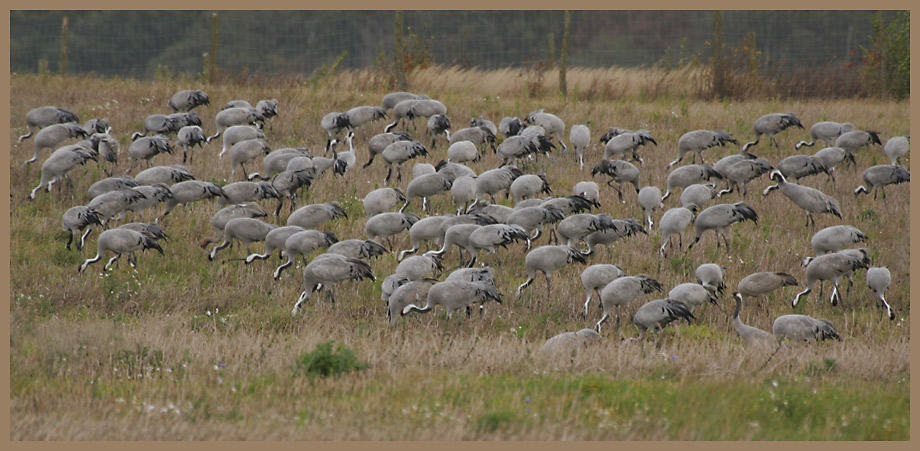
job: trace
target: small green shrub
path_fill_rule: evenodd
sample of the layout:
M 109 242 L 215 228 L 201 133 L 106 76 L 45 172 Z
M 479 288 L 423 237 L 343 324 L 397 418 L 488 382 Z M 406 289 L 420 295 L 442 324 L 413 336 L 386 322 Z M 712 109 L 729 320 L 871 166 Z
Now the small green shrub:
M 291 369 L 296 375 L 305 375 L 313 378 L 335 376 L 345 373 L 366 369 L 370 367 L 368 363 L 359 361 L 352 350 L 342 345 L 333 348 L 334 340 L 318 344 L 314 351 L 303 353 L 299 355 Z
M 477 418 L 476 422 L 477 430 L 480 432 L 494 432 L 502 428 L 506 427 L 516 419 L 514 413 L 506 410 L 499 411 L 489 412 Z

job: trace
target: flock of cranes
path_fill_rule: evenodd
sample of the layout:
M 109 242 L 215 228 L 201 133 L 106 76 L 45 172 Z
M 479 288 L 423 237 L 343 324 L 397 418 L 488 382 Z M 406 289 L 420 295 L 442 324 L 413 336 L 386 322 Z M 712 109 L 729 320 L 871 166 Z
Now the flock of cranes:
M 556 302 L 550 283 L 552 273 L 568 265 L 593 263 L 580 274 L 586 294 L 584 318 L 595 293 L 603 313 L 592 329 L 553 337 L 556 342 L 591 341 L 614 312 L 619 329 L 622 311 L 638 298 L 665 290 L 659 281 L 647 274 L 629 275 L 624 268 L 595 256 L 595 246 L 653 233 L 656 225 L 663 242 L 657 252 L 663 257 L 683 251 L 683 236 L 692 225 L 695 234 L 684 252 L 691 250 L 710 229 L 718 247 L 730 252 L 726 230 L 744 221 L 758 222 L 759 214 L 747 202 L 747 183 L 766 175 L 773 183 L 761 193 L 765 197 L 775 190 L 806 215 L 806 227 L 815 228 L 815 214 L 831 214 L 842 220 L 854 219 L 833 198 L 799 181 L 822 173 L 835 181 L 835 165 L 856 163 L 855 150 L 882 143 L 877 132 L 858 130 L 850 123 L 819 122 L 810 127 L 811 140 L 795 143 L 795 150 L 822 142 L 828 146 L 812 155 L 792 155 L 775 164 L 750 153 L 764 135 L 778 148 L 776 135 L 792 127 L 805 128 L 795 114 L 771 113 L 753 122 L 755 140 L 708 166 L 702 152 L 739 143 L 725 130 L 693 130 L 680 136 L 665 187 L 640 186 L 643 171 L 653 171 L 638 154 L 646 144 L 659 145 L 650 131 L 609 128 L 600 138 L 604 157 L 591 167 L 591 177 L 609 177 L 607 184 L 624 204 L 623 184 L 631 184 L 644 219 L 618 218 L 599 212 L 600 185 L 591 180 L 580 181 L 567 196 L 542 173 L 526 173 L 532 162 L 568 145 L 563 142 L 566 125 L 560 117 L 540 109 L 523 117 L 503 117 L 497 126 L 486 118 L 472 118 L 470 126 L 453 131 L 445 104 L 424 95 L 401 92 L 386 95 L 379 106 L 361 106 L 323 116 L 320 125 L 327 135 L 322 157 L 305 148 L 270 148 L 263 125 L 278 115 L 278 100 L 262 100 L 254 107 L 245 100 L 231 100 L 215 115 L 216 133 L 207 137 L 195 108 L 211 104 L 203 90 L 178 91 L 167 103 L 174 113 L 149 115 L 128 146 L 129 167 L 122 175 L 105 166 L 108 177 L 89 186 L 87 203 L 67 209 L 61 220 L 69 236 L 65 247 L 82 249 L 94 228 L 103 228 L 96 241 L 97 254 L 78 265 L 81 273 L 111 252 L 105 271 L 123 256 L 135 267 L 138 253 L 150 248 L 164 254 L 159 241 L 168 239 L 162 220 L 177 206 L 214 198 L 219 208 L 210 222 L 220 236 L 201 240 L 210 260 L 237 241 L 246 249 L 245 265 L 267 260 L 278 251 L 286 260 L 271 273 L 276 280 L 301 257 L 303 288 L 291 312 L 297 315 L 316 290 L 324 290 L 333 302 L 332 286 L 347 280 L 379 280 L 391 325 L 405 314 L 430 312 L 438 304 L 451 313 L 464 308 L 468 316 L 476 303 L 503 302 L 493 266 L 475 266 L 477 260 L 500 264 L 492 256 L 509 247 L 521 247 L 527 278 L 514 292 L 520 297 L 542 272 L 548 301 Z M 70 184 L 69 172 L 91 160 L 117 164 L 121 147 L 106 119 L 94 119 L 81 126 L 77 114 L 59 107 L 39 107 L 26 114 L 27 134 L 19 137 L 19 144 L 34 135 L 34 156 L 23 164 L 37 161 L 45 148 L 57 149 L 42 163 L 40 184 L 28 194 L 30 200 L 63 179 Z M 831 303 L 842 302 L 839 281 L 867 268 L 866 281 L 893 320 L 896 314 L 883 296 L 892 279 L 885 267 L 871 267 L 866 248 L 846 249 L 868 238 L 853 225 L 841 224 L 818 230 L 810 241 L 816 255 L 803 261 L 805 288 L 790 302 L 793 308 L 821 282 L 832 282 Z M 840 337 L 828 320 L 800 315 L 777 316 L 770 333 L 745 324 L 739 319 L 742 304 L 800 282 L 788 272 L 763 271 L 742 278 L 731 296 L 736 302 L 732 325 L 745 344 L 777 339 L 810 340 Z M 320 175 L 330 169 L 334 177 L 371 166 L 379 154 L 387 166 L 386 186 L 364 195 L 365 237 L 338 237 L 334 221 L 347 215 L 338 200 L 297 206 L 299 196 L 316 183 L 331 183 Z M 693 321 L 695 310 L 717 302 L 726 288 L 722 265 L 708 262 L 697 266 L 697 283 L 681 283 L 670 289 L 665 297 L 644 303 L 629 317 L 643 335 L 679 320 Z M 893 137 L 882 148 L 892 164 L 868 167 L 853 195 L 883 192 L 885 186 L 909 181 L 909 172 L 899 162 L 909 152 L 909 137 Z M 217 160 L 227 159 L 230 169 L 225 186 L 194 179 L 194 150 L 220 138 L 223 142 Z M 569 136 L 581 172 L 593 137 L 588 123 L 571 126 Z M 400 263 L 390 277 L 375 276 L 371 259 L 392 253 Z M 389 117 L 393 120 L 356 150 L 357 131 Z M 112 226 L 127 215 L 163 208 L 153 221 Z M 153 166 L 151 161 L 178 148 L 183 147 L 182 165 Z M 449 196 L 457 209 L 433 216 L 432 197 Z M 405 191 L 399 188 L 405 163 L 427 157 L 438 164 L 415 163 Z M 492 157 L 498 166 L 478 173 L 465 164 Z M 456 266 L 446 271 L 445 258 L 455 245 L 459 253 Z M 259 201 L 277 200 L 273 223 Z M 409 249 L 398 249 L 396 236 L 408 233 Z M 742 200 L 709 205 L 733 193 Z M 280 223 L 284 201 L 290 201 L 286 223 Z M 423 216 L 407 212 L 419 200 Z M 503 191 L 514 207 L 495 201 Z M 248 172 L 246 166 L 262 162 L 262 171 Z M 264 253 L 251 250 L 253 243 L 264 243 Z M 360 168 L 357 160 L 366 148 L 367 160 Z M 426 130 L 418 131 L 415 119 L 422 117 Z M 694 163 L 674 168 L 690 155 Z M 430 250 L 416 256 L 424 244 Z

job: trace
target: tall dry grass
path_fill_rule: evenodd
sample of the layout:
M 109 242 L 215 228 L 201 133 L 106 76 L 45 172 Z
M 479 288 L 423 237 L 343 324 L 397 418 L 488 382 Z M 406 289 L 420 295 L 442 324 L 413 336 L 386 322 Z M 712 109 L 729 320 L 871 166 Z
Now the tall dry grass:
M 219 208 L 211 200 L 176 209 L 162 224 L 170 236 L 165 255 L 140 254 L 138 271 L 125 265 L 102 276 L 100 262 L 81 275 L 75 266 L 95 253 L 95 232 L 82 252 L 66 251 L 59 217 L 69 206 L 87 203 L 86 187 L 105 175 L 97 164 L 75 169 L 72 183 L 29 203 L 25 197 L 38 180 L 39 165 L 19 166 L 32 153 L 32 140 L 16 145 L 30 107 L 55 104 L 72 108 L 83 118 L 108 116 L 125 151 L 146 115 L 165 112 L 168 96 L 180 89 L 203 87 L 212 99 L 211 107 L 198 110 L 210 135 L 217 110 L 230 99 L 278 98 L 280 113 L 267 137 L 272 148 L 304 145 L 321 154 L 325 138 L 318 121 L 325 113 L 378 102 L 388 89 L 372 72 L 352 72 L 327 80 L 265 78 L 210 86 L 178 78 L 148 82 L 90 77 L 13 76 L 11 90 L 11 430 L 17 439 L 907 439 L 909 383 L 909 200 L 907 186 L 889 187 L 886 199 L 852 198 L 860 173 L 841 169 L 835 185 L 821 176 L 803 181 L 840 200 L 844 221 L 818 215 L 818 228 L 840 223 L 854 224 L 867 234 L 872 264 L 889 266 L 894 280 L 887 297 L 898 313 L 895 322 L 884 319 L 858 271 L 845 308 L 833 307 L 815 290 L 795 312 L 831 319 L 845 340 L 772 350 L 745 349 L 729 326 L 730 298 L 697 311 L 696 323 L 667 329 L 661 346 L 620 341 L 636 334 L 634 326 L 605 324 L 603 344 L 571 355 L 546 356 L 538 348 L 551 335 L 594 325 L 601 313 L 594 306 L 586 320 L 579 312 L 585 296 L 574 265 L 554 273 L 552 299 L 546 297 L 542 276 L 518 299 L 512 293 L 525 278 L 522 244 L 482 258 L 496 269 L 504 303 L 487 305 L 483 317 L 448 321 L 443 312 L 400 318 L 396 328 L 388 328 L 378 283 L 396 267 L 395 254 L 371 262 L 378 282 L 347 282 L 335 287 L 336 305 L 316 294 L 298 318 L 288 312 L 302 289 L 296 268 L 274 283 L 270 275 L 277 258 L 247 266 L 223 259 L 243 256 L 239 245 L 222 252 L 213 264 L 194 243 L 211 233 L 210 216 Z M 909 132 L 908 104 L 867 100 L 757 100 L 721 103 L 691 100 L 694 86 L 680 76 L 660 79 L 638 70 L 570 70 L 568 99 L 554 94 L 550 72 L 536 91 L 528 87 L 532 73 L 428 69 L 409 76 L 412 89 L 445 102 L 456 131 L 472 116 L 495 120 L 545 107 L 571 125 L 590 121 L 594 143 L 608 126 L 649 129 L 660 145 L 643 148 L 642 182 L 663 187 L 679 135 L 698 128 L 727 129 L 742 143 L 752 139 L 751 122 L 762 114 L 778 111 L 796 112 L 806 126 L 821 120 L 840 120 L 882 132 L 883 139 Z M 763 270 L 786 271 L 802 281 L 801 258 L 812 254 L 804 214 L 780 194 L 761 197 L 767 179 L 752 181 L 746 201 L 760 214 L 760 222 L 739 224 L 727 231 L 733 251 L 726 255 L 709 234 L 695 248 L 664 259 L 655 254 L 662 241 L 656 230 L 620 241 L 591 257 L 589 263 L 617 263 L 631 274 L 649 273 L 667 288 L 692 280 L 696 265 L 712 261 L 726 266 L 729 291 L 747 274 Z M 326 226 L 341 239 L 362 237 L 365 218 L 359 199 L 383 183 L 386 170 L 380 163 L 336 177 L 323 173 L 297 205 L 339 199 L 350 216 Z M 309 382 L 290 371 L 298 355 L 329 339 L 345 344 L 373 368 L 336 379 Z M 528 172 L 544 172 L 558 196 L 568 194 L 577 181 L 592 179 L 588 170 L 603 152 L 599 144 L 588 152 L 589 167 L 579 172 L 573 155 L 560 150 L 525 167 Z M 796 287 L 788 287 L 763 302 L 744 307 L 744 322 L 768 330 L 774 316 L 788 313 Z M 230 173 L 229 161 L 218 160 L 219 141 L 199 149 L 190 170 L 199 179 L 223 183 Z M 643 218 L 632 194 L 621 205 L 600 176 L 602 211 L 617 217 Z M 779 134 L 780 149 L 759 145 L 751 150 L 775 164 L 808 134 L 798 129 Z M 857 152 L 859 169 L 888 162 L 877 146 Z M 358 162 L 367 161 L 366 141 L 384 126 L 375 122 L 357 133 Z M 500 163 L 490 152 L 471 167 L 479 173 Z M 434 213 L 452 212 L 449 197 L 432 199 Z M 737 150 L 718 148 L 703 153 L 708 163 Z M 446 147 L 441 143 L 426 161 L 433 163 L 444 157 Z M 154 164 L 178 164 L 180 156 L 155 157 Z M 456 265 L 456 250 L 447 254 L 446 265 Z M 405 234 L 395 240 L 400 249 L 409 246 Z M 738 202 L 742 196 L 734 192 L 721 202 Z M 152 220 L 158 210 L 130 220 Z M 630 309 L 656 296 L 642 296 Z M 123 151 L 119 173 L 128 167 Z M 647 95 L 655 84 L 662 94 Z

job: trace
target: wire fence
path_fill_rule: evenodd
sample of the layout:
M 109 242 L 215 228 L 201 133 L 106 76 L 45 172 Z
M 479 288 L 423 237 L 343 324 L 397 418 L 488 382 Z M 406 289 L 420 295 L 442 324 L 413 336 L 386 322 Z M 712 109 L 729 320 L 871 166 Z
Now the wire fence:
M 212 11 L 11 11 L 11 70 L 20 72 L 59 71 L 62 51 L 66 46 L 67 72 L 149 78 L 168 68 L 172 73 L 198 73 L 204 70 L 214 35 Z M 347 69 L 369 68 L 393 60 L 394 11 L 219 11 L 217 15 L 217 65 L 222 71 L 308 75 L 341 57 L 341 67 Z M 558 59 L 563 33 L 563 11 L 405 11 L 405 34 L 410 54 L 434 64 L 485 68 L 522 67 Z M 713 31 L 712 11 L 573 11 L 569 65 L 590 67 L 631 66 L 679 63 L 696 57 L 707 60 Z M 765 61 L 791 68 L 851 62 L 870 41 L 872 11 L 725 11 L 724 16 L 725 45 L 736 48 L 753 43 Z M 66 33 L 61 31 L 64 17 L 69 21 Z

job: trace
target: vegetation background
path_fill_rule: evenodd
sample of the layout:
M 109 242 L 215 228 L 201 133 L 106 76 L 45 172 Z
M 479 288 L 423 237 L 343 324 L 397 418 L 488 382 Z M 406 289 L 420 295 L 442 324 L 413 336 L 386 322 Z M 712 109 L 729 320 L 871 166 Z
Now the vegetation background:
M 377 281 L 337 285 L 335 307 L 317 295 L 296 318 L 289 311 L 303 287 L 296 268 L 275 283 L 270 276 L 275 260 L 249 266 L 221 259 L 243 256 L 239 245 L 223 252 L 213 264 L 194 243 L 213 232 L 209 218 L 219 207 L 209 200 L 176 210 L 162 223 L 170 237 L 164 255 L 141 254 L 137 271 L 126 265 L 102 275 L 100 263 L 78 275 L 76 265 L 95 253 L 95 232 L 82 252 L 65 250 L 59 218 L 68 207 L 87 203 L 86 187 L 106 175 L 95 163 L 72 171 L 72 182 L 29 203 L 25 198 L 39 178 L 39 165 L 19 166 L 32 152 L 32 140 L 16 145 L 28 109 L 51 104 L 72 108 L 83 119 L 108 116 L 123 150 L 116 174 L 128 169 L 125 149 L 147 115 L 166 112 L 166 99 L 180 89 L 205 89 L 213 104 L 198 109 L 207 132 L 214 133 L 214 114 L 229 100 L 279 98 L 280 113 L 267 135 L 271 147 L 306 146 L 319 154 L 326 138 L 318 123 L 325 113 L 378 102 L 395 87 L 397 67 L 389 54 L 378 67 L 350 70 L 332 60 L 309 74 L 240 73 L 219 66 L 220 73 L 160 69 L 145 80 L 95 74 L 13 73 L 11 83 L 11 239 L 10 342 L 11 438 L 17 440 L 141 439 L 602 440 L 909 440 L 909 194 L 906 186 L 889 187 L 886 198 L 853 198 L 860 171 L 839 168 L 836 184 L 820 176 L 806 182 L 839 199 L 845 220 L 820 216 L 816 229 L 845 222 L 866 231 L 873 265 L 888 265 L 894 282 L 886 295 L 898 314 L 893 322 L 880 313 L 860 271 L 845 296 L 847 307 L 832 307 L 816 290 L 794 312 L 830 319 L 844 340 L 771 349 L 745 349 L 730 326 L 731 299 L 698 310 L 696 322 L 666 329 L 661 346 L 622 341 L 637 334 L 633 325 L 604 325 L 602 344 L 568 353 L 546 355 L 539 346 L 554 334 L 592 326 L 601 315 L 593 307 L 587 319 L 579 314 L 584 295 L 575 265 L 556 272 L 553 295 L 547 298 L 540 279 L 520 299 L 512 293 L 526 277 L 521 244 L 485 259 L 500 270 L 497 284 L 506 302 L 486 305 L 484 316 L 448 320 L 443 312 L 400 318 L 396 327 L 388 327 L 378 285 L 396 266 L 395 254 L 371 262 Z M 456 130 L 472 117 L 500 118 L 546 108 L 570 125 L 590 121 L 594 143 L 608 126 L 650 129 L 660 145 L 643 149 L 642 183 L 663 187 L 679 135 L 693 129 L 726 129 L 742 143 L 752 139 L 751 123 L 760 115 L 780 111 L 796 112 L 806 127 L 781 133 L 779 149 L 760 144 L 752 150 L 775 164 L 807 136 L 807 126 L 822 120 L 847 121 L 882 133 L 884 139 L 909 133 L 909 102 L 871 85 L 893 65 L 863 57 L 873 51 L 889 56 L 896 45 L 889 22 L 879 22 L 875 37 L 845 76 L 795 79 L 733 68 L 725 73 L 728 87 L 746 84 L 750 90 L 715 92 L 712 81 L 719 66 L 703 56 L 669 67 L 568 67 L 568 93 L 559 94 L 556 57 L 535 65 L 492 69 L 425 65 L 402 66 L 408 88 L 445 102 Z M 786 271 L 803 281 L 800 259 L 812 254 L 804 215 L 781 195 L 760 196 L 768 180 L 752 181 L 747 200 L 760 215 L 760 222 L 735 225 L 728 233 L 733 252 L 725 254 L 708 235 L 693 249 L 662 258 L 655 253 L 663 238 L 655 231 L 620 241 L 589 259 L 589 263 L 615 262 L 631 274 L 650 274 L 668 288 L 692 280 L 695 266 L 710 261 L 725 266 L 729 291 L 747 274 L 765 270 Z M 342 201 L 349 217 L 327 226 L 341 239 L 362 237 L 365 218 L 359 199 L 383 183 L 385 168 L 378 164 L 337 177 L 324 173 L 297 204 Z M 587 168 L 579 172 L 573 154 L 558 151 L 530 165 L 528 172 L 544 172 L 557 195 L 566 195 L 577 181 L 592 179 Z M 789 304 L 798 287 L 789 287 L 743 309 L 744 322 L 768 330 L 774 316 L 793 312 Z M 199 179 L 228 183 L 229 162 L 217 159 L 219 141 L 199 149 L 190 170 Z M 600 177 L 602 211 L 617 217 L 642 218 L 633 195 L 622 205 Z M 793 95 L 808 86 L 858 86 L 850 96 Z M 878 145 L 856 152 L 859 169 L 888 162 Z M 379 121 L 358 132 L 355 148 L 360 162 L 367 161 L 365 142 L 384 127 Z M 756 48 L 726 45 L 722 56 L 764 63 Z M 704 153 L 708 163 L 739 149 L 719 147 Z M 479 172 L 500 164 L 489 152 L 473 168 Z M 450 198 L 433 199 L 434 212 L 451 212 Z M 443 159 L 446 145 L 435 146 L 427 163 Z M 153 164 L 178 164 L 178 156 L 158 156 Z M 589 151 L 590 166 L 600 158 L 600 146 Z M 642 303 L 665 294 L 640 297 L 630 311 Z M 130 220 L 152 220 L 158 210 Z M 735 192 L 720 202 L 742 200 Z M 445 263 L 456 264 L 455 250 Z M 395 241 L 406 249 L 405 235 Z

